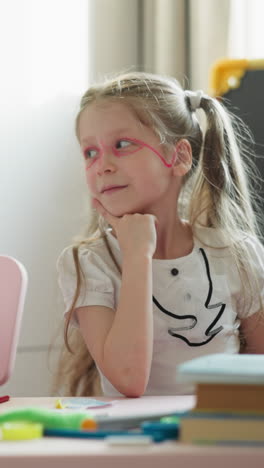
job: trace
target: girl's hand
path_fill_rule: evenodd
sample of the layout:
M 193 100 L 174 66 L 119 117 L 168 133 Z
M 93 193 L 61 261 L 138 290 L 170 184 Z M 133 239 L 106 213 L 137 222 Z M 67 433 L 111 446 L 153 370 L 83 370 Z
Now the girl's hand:
M 123 255 L 146 255 L 152 257 L 156 249 L 157 236 L 156 229 L 157 219 L 154 215 L 148 214 L 126 214 L 121 217 L 116 217 L 109 213 L 97 199 L 93 199 L 92 204 L 99 214 L 103 216 L 113 228 L 116 234 Z

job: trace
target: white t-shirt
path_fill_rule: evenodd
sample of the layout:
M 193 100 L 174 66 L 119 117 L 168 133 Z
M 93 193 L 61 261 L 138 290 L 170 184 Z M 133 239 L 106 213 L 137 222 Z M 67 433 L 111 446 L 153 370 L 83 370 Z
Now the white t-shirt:
M 204 247 L 204 244 L 218 246 L 223 245 L 217 235 L 217 231 L 207 228 L 199 228 L 197 237 L 203 240 L 203 244 L 195 238 L 193 251 L 185 257 L 165 260 L 153 259 L 153 306 L 154 338 L 153 355 L 150 376 L 145 395 L 164 395 L 193 393 L 194 389 L 192 385 L 180 384 L 177 380 L 176 371 L 179 364 L 196 357 L 213 353 L 237 353 L 239 349 L 238 327 L 241 319 L 249 316 L 260 310 L 260 298 L 253 286 L 244 291 L 240 275 L 231 256 L 228 248 L 221 249 Z M 99 239 L 91 245 L 80 247 L 79 258 L 85 279 L 76 307 L 95 305 L 108 307 L 115 310 L 118 306 L 121 278 L 108 252 L 103 239 Z M 63 250 L 58 260 L 59 284 L 61 288 L 66 306 L 65 313 L 69 310 L 75 293 L 76 278 L 71 246 Z M 255 238 L 247 237 L 246 243 L 250 253 L 254 270 L 261 286 L 260 294 L 264 301 L 264 248 Z M 116 238 L 108 231 L 108 240 L 118 264 L 122 266 L 122 255 Z M 119 396 L 120 394 L 99 370 L 103 392 L 107 396 Z M 79 326 L 75 317 L 72 321 L 72 325 Z

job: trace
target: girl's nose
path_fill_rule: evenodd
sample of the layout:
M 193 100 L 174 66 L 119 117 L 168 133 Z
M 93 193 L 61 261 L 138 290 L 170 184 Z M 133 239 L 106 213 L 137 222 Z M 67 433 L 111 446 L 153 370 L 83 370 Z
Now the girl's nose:
M 110 148 L 104 148 L 102 151 L 98 160 L 97 169 L 98 174 L 100 174 L 106 172 L 114 172 L 116 169 L 116 165 L 115 163 L 116 157 L 113 153 Z

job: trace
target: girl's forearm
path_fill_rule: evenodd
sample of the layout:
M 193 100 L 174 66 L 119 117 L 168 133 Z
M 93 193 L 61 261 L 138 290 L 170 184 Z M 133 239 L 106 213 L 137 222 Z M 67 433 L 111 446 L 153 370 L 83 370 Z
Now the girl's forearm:
M 127 257 L 123 259 L 122 272 L 122 281 L 118 306 L 115 314 L 115 318 L 104 345 L 104 357 L 103 359 L 105 376 L 111 376 L 111 382 L 120 392 L 129 396 L 138 396 L 144 393 L 148 380 L 152 361 L 153 339 L 153 316 L 152 293 L 152 257 L 135 254 L 131 257 Z

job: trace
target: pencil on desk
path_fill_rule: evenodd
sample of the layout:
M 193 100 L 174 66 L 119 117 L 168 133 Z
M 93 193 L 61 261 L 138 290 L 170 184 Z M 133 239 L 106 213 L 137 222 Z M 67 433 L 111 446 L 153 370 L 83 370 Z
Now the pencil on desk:
M 159 414 L 158 413 L 154 414 L 148 414 L 150 413 L 122 416 L 112 416 L 110 415 L 105 418 L 100 418 L 100 419 L 95 416 L 95 421 L 97 422 L 99 430 L 117 430 L 115 431 L 124 430 L 135 429 L 139 427 L 141 423 L 153 421 L 160 421 L 161 418 L 173 418 L 179 420 L 183 416 L 190 412 L 185 411 L 183 412 L 173 412 L 175 413 L 169 412 L 170 413 L 163 412 Z

